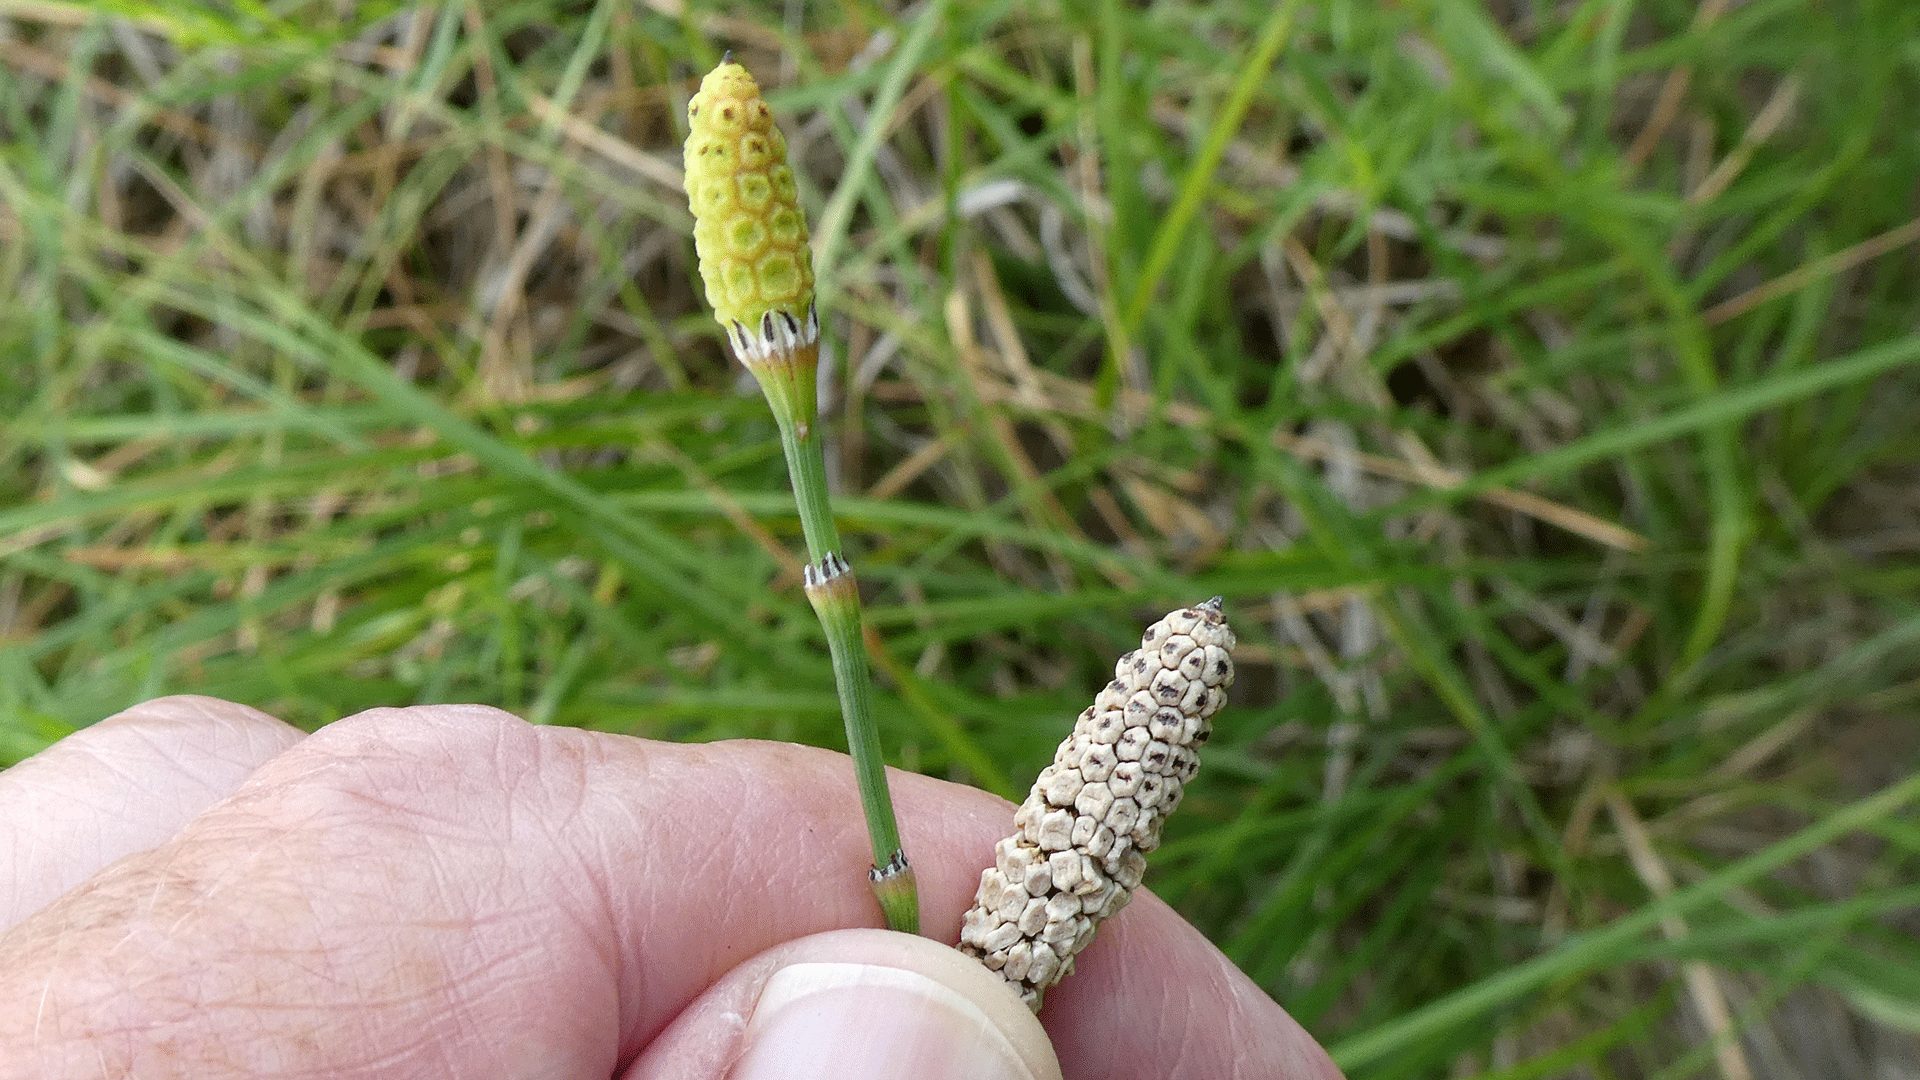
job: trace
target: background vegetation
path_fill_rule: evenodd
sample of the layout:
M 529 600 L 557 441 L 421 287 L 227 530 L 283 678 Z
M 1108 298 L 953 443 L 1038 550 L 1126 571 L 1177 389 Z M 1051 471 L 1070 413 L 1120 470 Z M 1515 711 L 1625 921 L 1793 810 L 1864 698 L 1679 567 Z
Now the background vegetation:
M 1223 593 L 1244 644 L 1235 696 L 1150 880 L 1362 1076 L 1899 1077 L 1920 1071 L 1920 663 L 1920 428 L 1915 425 L 1920 207 L 1920 6 L 1905 0 L 1262 1 L 718 5 L 702 0 L 434 4 L 0 0 L 0 762 L 151 695 L 190 690 L 246 701 L 311 727 L 371 705 L 476 699 L 552 722 L 677 740 L 753 736 L 839 745 L 835 699 L 817 624 L 798 587 L 798 535 L 773 426 L 699 302 L 678 162 L 686 96 L 727 47 L 759 74 L 790 136 L 825 278 L 833 468 L 875 635 L 886 740 L 902 764 L 1016 797 L 1141 626 L 1173 605 Z

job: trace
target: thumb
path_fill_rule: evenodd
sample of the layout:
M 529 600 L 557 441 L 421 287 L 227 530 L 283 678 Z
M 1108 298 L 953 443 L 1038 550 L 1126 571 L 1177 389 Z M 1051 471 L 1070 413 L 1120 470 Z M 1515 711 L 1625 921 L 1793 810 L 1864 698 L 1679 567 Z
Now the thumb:
M 964 954 L 930 939 L 880 930 L 857 929 L 827 932 L 786 942 L 736 967 L 711 986 L 645 1047 L 623 1080 L 890 1080 L 900 1076 L 990 1080 L 1060 1080 L 1060 1069 L 1043 1027 L 1008 986 Z

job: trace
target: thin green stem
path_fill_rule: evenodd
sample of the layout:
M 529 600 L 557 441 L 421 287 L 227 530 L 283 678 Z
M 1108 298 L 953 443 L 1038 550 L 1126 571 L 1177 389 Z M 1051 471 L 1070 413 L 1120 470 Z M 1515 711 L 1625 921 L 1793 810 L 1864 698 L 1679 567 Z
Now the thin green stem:
M 877 866 L 885 866 L 902 848 L 882 762 L 882 753 L 876 725 L 871 722 L 872 711 L 870 682 L 862 645 L 857 609 L 849 612 L 836 605 L 820 605 L 822 623 L 826 630 L 835 676 L 842 693 L 843 711 L 849 717 L 866 717 L 867 723 L 848 723 L 848 739 Z
M 851 756 L 874 855 L 871 880 L 890 929 L 917 934 L 919 925 L 917 891 L 901 842 L 888 787 L 872 702 L 871 678 L 862 640 L 862 611 L 856 581 L 840 547 L 825 478 L 825 462 L 820 433 L 811 422 L 793 423 L 776 408 L 776 417 L 810 557 L 806 581 L 807 594 L 825 630 Z
M 782 444 L 811 562 L 818 564 L 829 554 L 842 554 L 828 490 L 822 441 L 819 431 L 812 423 L 794 424 L 780 418 L 776 409 Z

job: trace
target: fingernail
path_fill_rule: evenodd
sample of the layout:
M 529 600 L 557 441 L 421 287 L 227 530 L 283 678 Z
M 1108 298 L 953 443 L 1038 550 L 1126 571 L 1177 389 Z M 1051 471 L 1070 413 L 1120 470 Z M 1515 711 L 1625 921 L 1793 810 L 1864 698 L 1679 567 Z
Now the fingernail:
M 796 963 L 777 972 L 766 983 L 744 1036 L 745 1049 L 731 1074 L 734 1080 L 893 1080 L 898 1077 L 994 1080 L 1034 1080 L 1009 1040 L 976 1004 L 955 990 L 916 972 L 865 963 Z

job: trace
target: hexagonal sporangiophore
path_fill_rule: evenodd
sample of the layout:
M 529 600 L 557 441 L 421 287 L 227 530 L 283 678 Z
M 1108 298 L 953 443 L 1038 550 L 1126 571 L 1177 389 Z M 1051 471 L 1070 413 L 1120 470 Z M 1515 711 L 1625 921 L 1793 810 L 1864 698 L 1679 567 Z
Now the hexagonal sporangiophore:
M 787 157 L 786 143 L 754 79 L 740 63 L 724 62 L 707 75 L 688 106 L 690 134 L 685 146 L 685 182 L 695 219 L 695 241 L 708 301 L 745 362 L 750 363 L 796 339 L 787 330 L 796 330 L 803 345 L 818 323 L 813 314 L 813 277 L 808 231 Z M 761 341 L 763 328 L 780 330 L 779 341 Z

